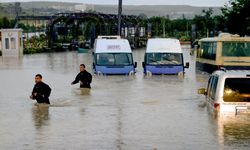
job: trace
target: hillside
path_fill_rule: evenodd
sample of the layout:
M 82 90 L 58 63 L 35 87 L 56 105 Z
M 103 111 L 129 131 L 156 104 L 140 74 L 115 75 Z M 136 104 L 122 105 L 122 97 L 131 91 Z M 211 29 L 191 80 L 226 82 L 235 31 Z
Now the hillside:
M 98 12 L 113 14 L 117 14 L 117 6 L 115 5 L 98 5 L 75 3 L 53 2 L 21 2 L 20 5 L 22 9 L 22 11 L 21 15 L 50 15 L 61 12 L 78 12 L 84 10 L 92 10 Z M 183 14 L 186 18 L 192 18 L 196 15 L 201 13 L 204 8 L 206 10 L 210 8 L 208 7 L 197 7 L 185 5 L 124 5 L 123 8 L 123 14 L 130 15 L 138 15 L 143 14 L 149 17 L 156 16 L 167 16 L 171 19 L 183 18 Z M 0 17 L 2 16 L 13 17 L 15 13 L 14 3 L 0 3 Z M 214 14 L 217 15 L 221 13 L 220 8 L 218 7 L 212 7 L 213 11 L 214 9 Z

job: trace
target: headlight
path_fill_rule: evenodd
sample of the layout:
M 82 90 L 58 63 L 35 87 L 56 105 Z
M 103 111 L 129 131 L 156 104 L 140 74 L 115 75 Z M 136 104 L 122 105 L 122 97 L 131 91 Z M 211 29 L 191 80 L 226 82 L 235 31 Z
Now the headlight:
M 184 74 L 183 70 L 182 72 L 181 70 L 179 73 L 178 71 L 178 76 L 183 76 Z
M 102 76 L 104 74 L 100 71 L 98 71 L 97 74 L 98 76 Z
M 129 76 L 135 75 L 135 72 L 134 71 L 130 71 L 129 74 Z
M 152 76 L 152 72 L 148 71 L 146 73 L 147 76 Z

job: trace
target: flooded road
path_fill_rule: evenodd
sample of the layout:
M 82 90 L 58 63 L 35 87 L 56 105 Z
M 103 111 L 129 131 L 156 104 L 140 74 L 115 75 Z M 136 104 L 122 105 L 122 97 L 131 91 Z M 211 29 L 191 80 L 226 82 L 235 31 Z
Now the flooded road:
M 216 119 L 209 115 L 206 109 L 203 105 L 204 97 L 197 95 L 197 88 L 206 86 L 208 75 L 203 73 L 199 74 L 195 73 L 194 64 L 195 57 L 189 55 L 189 51 L 185 49 L 185 61 L 190 62 L 190 69 L 186 70 L 186 74 L 184 78 L 173 76 L 161 76 L 145 77 L 143 76 L 141 64 L 143 60 L 144 49 L 134 51 L 135 60 L 138 62 L 138 73 L 134 76 L 93 76 L 92 88 L 90 92 L 79 89 L 79 85 L 70 86 L 78 71 L 80 63 L 85 63 L 88 70 L 92 72 L 91 68 L 92 62 L 91 54 L 78 54 L 74 52 L 40 54 L 32 55 L 27 55 L 19 60 L 7 60 L 0 57 L 0 149 L 23 149 L 27 150 L 42 149 L 51 149 L 55 150 L 68 149 L 101 150 L 165 150 L 169 149 L 184 150 L 182 149 L 191 150 L 202 147 L 203 150 L 220 149 L 232 149 L 248 150 L 250 146 L 250 121 L 237 122 L 232 119 L 219 118 Z M 38 73 L 42 73 L 44 82 L 49 84 L 52 89 L 52 93 L 50 99 L 52 106 L 50 107 L 34 105 L 35 101 L 29 100 L 29 96 L 34 85 L 34 75 Z

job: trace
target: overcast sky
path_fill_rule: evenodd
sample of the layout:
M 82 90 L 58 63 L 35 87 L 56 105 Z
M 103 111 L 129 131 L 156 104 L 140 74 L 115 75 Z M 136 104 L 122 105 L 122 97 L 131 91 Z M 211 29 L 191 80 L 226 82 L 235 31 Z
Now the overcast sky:
M 183 5 L 202 6 L 223 6 L 230 0 L 123 0 L 123 4 L 136 5 L 164 5 L 162 4 L 169 5 Z M 87 3 L 92 4 L 117 4 L 118 2 L 118 0 L 50 0 L 50 1 L 69 2 Z M 42 1 L 40 0 L 0 0 L 0 2 L 18 2 L 37 1 Z M 47 0 L 41 0 L 44 1 L 49 1 Z

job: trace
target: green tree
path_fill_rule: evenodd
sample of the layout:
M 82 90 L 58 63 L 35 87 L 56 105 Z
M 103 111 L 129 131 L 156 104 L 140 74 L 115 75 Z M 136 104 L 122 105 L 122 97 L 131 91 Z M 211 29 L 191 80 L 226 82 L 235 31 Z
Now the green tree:
M 1 23 L 2 21 L 1 25 L 2 24 L 1 28 L 9 28 L 10 26 L 10 22 L 7 17 L 4 17 L 0 20 L 2 20 Z
M 193 20 L 193 23 L 196 24 L 197 29 L 198 31 L 199 37 L 200 37 L 208 36 L 209 35 L 211 31 L 213 31 L 215 27 L 215 23 L 213 14 L 213 10 L 214 9 L 210 8 L 207 10 L 203 10 L 201 15 L 196 15 Z
M 250 0 L 231 0 L 228 5 L 224 6 L 224 8 L 222 8 L 222 17 L 223 17 L 227 27 L 228 31 L 231 33 L 239 34 L 243 36 L 246 35 L 250 35 Z

